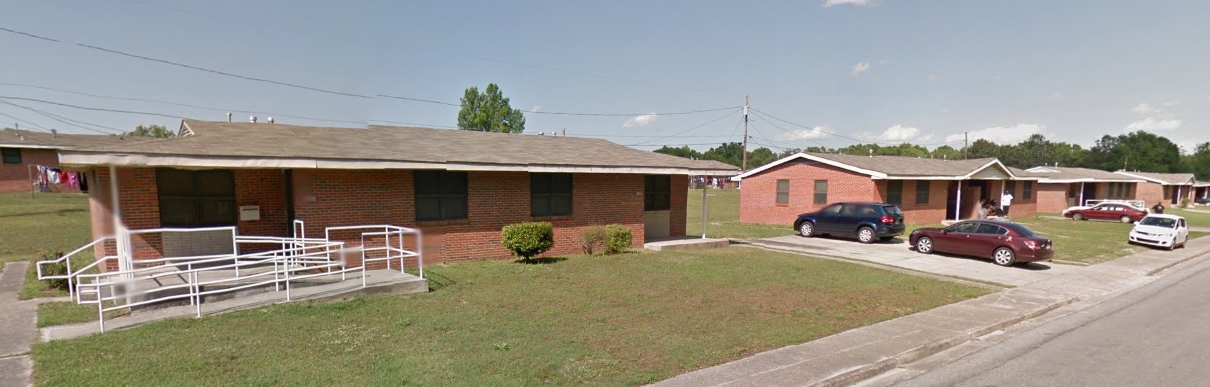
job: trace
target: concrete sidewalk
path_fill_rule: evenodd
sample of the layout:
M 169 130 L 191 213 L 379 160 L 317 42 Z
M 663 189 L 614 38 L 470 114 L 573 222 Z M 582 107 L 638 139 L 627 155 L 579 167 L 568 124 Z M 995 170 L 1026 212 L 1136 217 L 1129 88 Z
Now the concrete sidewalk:
M 37 300 L 19 301 L 18 297 L 29 262 L 13 262 L 6 265 L 0 277 L 0 387 L 17 387 L 30 385 L 30 378 L 32 370 L 32 362 L 28 353 L 37 336 L 36 321 Z
M 1210 254 L 1210 238 L 1190 240 L 1188 248 L 1174 251 L 1151 250 L 1105 263 L 1069 271 L 1005 291 L 841 333 L 806 343 L 764 352 L 747 358 L 681 375 L 652 385 L 663 387 L 699 386 L 846 386 L 1016 324 L 1042 315 L 1052 310 L 1081 300 L 1106 299 L 1143 286 L 1158 278 L 1156 274 L 1174 266 Z

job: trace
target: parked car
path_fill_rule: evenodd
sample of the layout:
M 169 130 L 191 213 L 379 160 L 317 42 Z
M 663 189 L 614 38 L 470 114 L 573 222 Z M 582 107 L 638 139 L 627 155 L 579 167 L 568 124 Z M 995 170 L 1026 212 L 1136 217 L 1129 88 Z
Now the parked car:
M 876 239 L 884 241 L 888 241 L 904 233 L 905 229 L 903 212 L 895 205 L 883 203 L 833 203 L 815 212 L 800 214 L 793 225 L 803 237 L 810 237 L 818 235 L 828 235 L 852 237 L 863 243 L 871 243 Z
M 1128 203 L 1118 202 L 1107 202 L 1098 204 L 1094 206 L 1077 206 L 1066 209 L 1063 214 L 1064 217 L 1071 218 L 1075 220 L 1086 220 L 1090 219 L 1103 220 L 1115 220 L 1124 223 L 1130 223 L 1139 221 L 1148 215 L 1148 209 L 1140 208 Z
M 1210 205 L 1210 197 L 1203 197 L 1201 198 L 1194 199 L 1196 204 L 1205 205 Z
M 1177 247 L 1184 247 L 1188 238 L 1188 227 L 1185 219 L 1181 216 L 1166 214 L 1152 214 L 1137 222 L 1129 234 L 1129 243 L 1136 244 L 1141 244 L 1164 248 L 1171 250 Z
M 1023 225 L 1005 221 L 980 220 L 978 221 L 963 221 L 944 228 L 923 228 L 915 230 L 909 236 L 910 243 L 918 252 L 926 254 L 940 252 L 985 258 L 990 258 L 996 265 L 1009 266 L 1019 262 L 1031 262 L 1048 261 L 1053 258 L 1054 250 L 1052 241 L 1035 233 Z

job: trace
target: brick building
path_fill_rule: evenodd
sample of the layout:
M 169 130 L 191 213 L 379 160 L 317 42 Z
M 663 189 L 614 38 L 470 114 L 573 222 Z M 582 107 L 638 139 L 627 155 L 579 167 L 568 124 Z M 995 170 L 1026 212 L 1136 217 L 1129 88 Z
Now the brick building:
M 60 168 L 57 150 L 119 143 L 127 141 L 118 136 L 98 135 L 64 134 L 12 129 L 3 129 L 0 134 L 0 193 L 31 192 L 32 185 L 36 180 L 37 167 Z M 80 187 L 64 183 L 47 185 L 47 190 L 55 192 L 80 192 Z
M 1095 169 L 1051 166 L 1041 166 L 1028 169 L 1022 173 L 1040 178 L 1037 208 L 1038 213 L 1060 213 L 1070 207 L 1108 200 L 1138 201 L 1144 199 L 1148 203 L 1153 203 L 1162 196 L 1162 189 L 1157 185 L 1148 184 L 1141 178 Z
M 1178 205 L 1187 200 L 1192 203 L 1196 196 L 1196 187 L 1198 183 L 1195 179 L 1193 174 L 1187 173 L 1158 173 L 1136 172 L 1118 171 L 1114 173 L 1143 180 L 1140 184 L 1140 192 L 1146 192 L 1147 196 L 1140 194 L 1136 199 L 1145 201 L 1149 205 L 1161 202 L 1171 205 Z
M 549 254 L 580 253 L 579 234 L 585 227 L 615 223 L 632 228 L 636 248 L 649 239 L 685 235 L 688 176 L 730 176 L 738 172 L 732 166 L 712 161 L 697 161 L 624 147 L 605 140 L 402 127 L 338 128 L 184 120 L 177 138 L 102 147 L 60 151 L 63 164 L 76 170 L 92 172 L 91 209 L 93 236 L 107 235 L 112 231 L 113 184 L 117 184 L 117 208 L 124 226 L 132 230 L 174 227 L 236 226 L 241 235 L 290 236 L 294 219 L 305 221 L 308 237 L 322 237 L 325 226 L 384 224 L 420 228 L 424 233 L 425 262 L 437 262 L 506 258 L 511 254 L 499 244 L 502 225 L 528 221 L 549 221 L 555 225 L 555 247 Z M 232 246 L 207 242 L 205 233 L 169 234 L 134 236 L 130 246 L 134 259 L 231 253 Z M 99 256 L 113 254 L 115 245 L 97 246 Z
M 911 224 L 933 224 L 948 219 L 972 218 L 978 202 L 982 199 L 1000 200 L 1000 192 L 1011 191 L 1014 197 L 1010 217 L 1034 216 L 1036 200 L 1035 188 L 1037 177 L 1019 177 L 995 159 L 946 160 L 891 156 L 861 156 L 811 153 L 798 153 L 747 172 L 734 179 L 741 180 L 740 221 L 746 223 L 791 224 L 798 214 L 817 210 L 829 203 L 855 201 L 894 203 L 905 212 L 905 222 Z

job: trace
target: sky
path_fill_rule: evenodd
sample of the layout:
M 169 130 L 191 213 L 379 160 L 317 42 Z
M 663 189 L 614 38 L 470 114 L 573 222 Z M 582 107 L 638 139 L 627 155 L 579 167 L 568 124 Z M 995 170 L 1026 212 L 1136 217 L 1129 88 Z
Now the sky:
M 465 88 L 497 83 L 513 106 L 526 112 L 526 133 L 566 131 L 567 135 L 602 138 L 641 149 L 686 145 L 703 150 L 727 141 L 743 141 L 742 107 L 749 98 L 749 141 L 776 150 L 814 146 L 842 147 L 857 143 L 947 145 L 961 147 L 965 137 L 1012 144 L 1038 132 L 1053 140 L 1092 146 L 1099 137 L 1143 129 L 1169 138 L 1186 149 L 1210 140 L 1210 15 L 1210 1 L 1043 1 L 819 0 L 746 2 L 732 1 L 405 1 L 217 0 L 208 2 L 123 0 L 0 0 L 0 122 L 33 130 L 56 129 L 63 133 L 112 133 L 151 123 L 176 128 L 181 118 L 244 121 L 253 115 L 285 124 L 332 126 L 397 125 L 451 128 L 456 124 L 457 106 Z

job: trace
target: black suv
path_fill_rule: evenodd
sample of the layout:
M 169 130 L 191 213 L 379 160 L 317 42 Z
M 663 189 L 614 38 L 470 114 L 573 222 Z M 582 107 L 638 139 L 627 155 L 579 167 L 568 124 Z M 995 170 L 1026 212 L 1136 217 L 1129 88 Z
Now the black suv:
M 826 206 L 818 211 L 799 215 L 793 226 L 805 237 L 811 237 L 817 235 L 851 236 L 863 243 L 871 243 L 876 239 L 888 241 L 904 233 L 905 229 L 903 212 L 894 204 L 853 202 L 855 203 L 834 203 Z

